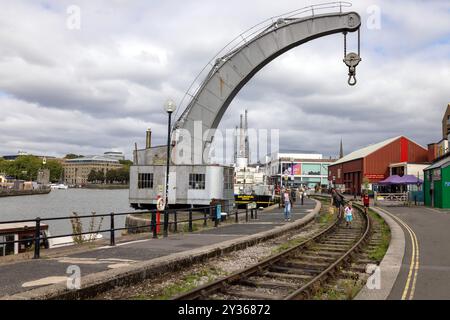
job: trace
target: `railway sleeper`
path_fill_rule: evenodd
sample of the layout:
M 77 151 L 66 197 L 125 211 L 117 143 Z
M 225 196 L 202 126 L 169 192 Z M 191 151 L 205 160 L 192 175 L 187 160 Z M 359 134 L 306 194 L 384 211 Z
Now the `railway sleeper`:
M 286 260 L 282 261 L 282 264 L 286 266 L 291 267 L 303 269 L 322 270 L 329 266 L 330 264 L 331 263 L 321 262 L 310 262 L 298 259 L 288 259 L 290 260 Z
M 237 284 L 250 287 L 251 287 L 274 289 L 281 289 L 290 290 L 299 288 L 299 283 L 286 282 L 272 279 L 266 280 L 258 278 L 253 278 L 248 279 L 244 279 L 242 280 Z
M 277 272 L 265 271 L 262 275 L 266 277 L 278 278 L 291 279 L 289 280 L 301 281 L 305 280 L 306 281 L 311 279 L 313 277 L 309 275 L 297 274 L 293 274 Z
M 342 255 L 342 253 L 331 250 L 322 250 L 318 251 L 312 250 L 306 250 L 301 253 L 310 256 L 326 257 L 335 258 L 336 258 Z
M 293 258 L 300 259 L 308 261 L 321 261 L 330 263 L 335 261 L 336 259 L 332 257 L 315 255 L 308 255 L 303 253 L 293 257 Z
M 272 292 L 259 292 L 251 290 L 249 290 L 241 288 L 231 288 L 225 292 L 223 292 L 223 294 L 236 297 L 254 300 L 282 300 L 284 296 L 279 294 L 275 294 Z
M 273 265 L 269 267 L 269 271 L 279 272 L 284 273 L 301 275 L 305 275 L 314 276 L 318 274 L 318 270 L 304 269 L 294 268 L 286 266 L 280 265 Z

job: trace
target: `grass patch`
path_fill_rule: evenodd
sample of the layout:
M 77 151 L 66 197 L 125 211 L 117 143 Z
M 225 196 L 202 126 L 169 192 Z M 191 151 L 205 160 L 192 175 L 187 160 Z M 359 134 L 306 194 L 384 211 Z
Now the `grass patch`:
M 294 239 L 293 239 L 286 242 L 280 245 L 273 249 L 272 248 L 272 253 L 275 254 L 277 254 L 287 250 L 298 245 L 304 241 L 305 241 L 305 238 L 301 237 L 299 237 Z
M 384 219 L 371 209 L 369 209 L 369 216 L 379 223 L 380 224 L 381 234 L 381 242 L 375 249 L 371 250 L 368 254 L 369 259 L 377 261 L 381 261 L 386 253 L 390 243 L 391 233 L 390 235 L 390 230 L 387 224 L 385 223 Z
M 312 298 L 312 300 L 353 300 L 354 298 L 360 290 L 363 285 L 360 281 L 354 280 L 341 280 L 335 288 L 329 288 L 325 289 L 321 287 Z M 341 289 L 339 291 L 337 288 L 337 286 Z
M 134 300 L 167 300 L 175 296 L 189 291 L 197 287 L 202 283 L 207 283 L 212 281 L 218 277 L 226 274 L 223 271 L 215 268 L 205 268 L 188 275 L 172 284 L 166 287 L 159 293 L 155 295 L 149 295 L 143 294 L 135 296 L 130 299 Z

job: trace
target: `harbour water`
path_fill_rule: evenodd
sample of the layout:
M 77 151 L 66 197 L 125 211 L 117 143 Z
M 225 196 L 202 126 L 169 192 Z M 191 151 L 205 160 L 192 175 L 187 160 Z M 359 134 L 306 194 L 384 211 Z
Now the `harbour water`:
M 73 212 L 77 212 L 80 216 L 93 213 L 104 214 L 112 212 L 133 212 L 133 209 L 129 206 L 128 199 L 129 189 L 114 190 L 68 189 L 69 190 L 52 190 L 48 195 L 42 195 L 24 196 L 0 198 L 0 222 L 5 221 L 31 219 L 35 219 L 36 217 L 47 218 L 67 216 L 71 216 Z M 72 232 L 71 222 L 68 220 L 56 221 L 44 221 L 42 222 L 49 225 L 49 230 L 52 235 L 58 235 Z M 125 222 L 125 216 L 121 216 L 115 218 L 115 228 L 123 227 Z M 106 216 L 101 225 L 101 229 L 108 229 L 110 224 L 110 219 Z M 83 219 L 83 227 L 84 231 L 89 231 L 90 219 Z M 96 218 L 95 226 L 98 226 L 100 219 Z M 103 234 L 104 237 L 108 237 L 108 234 Z

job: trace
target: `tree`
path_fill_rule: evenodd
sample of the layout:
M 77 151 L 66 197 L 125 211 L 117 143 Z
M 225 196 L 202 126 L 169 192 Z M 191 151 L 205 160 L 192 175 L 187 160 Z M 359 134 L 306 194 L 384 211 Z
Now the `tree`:
M 115 183 L 118 179 L 118 171 L 113 169 L 106 172 L 106 179 L 107 183 Z
M 88 182 L 94 183 L 97 182 L 97 173 L 93 168 L 88 175 L 88 179 L 87 177 Z
M 98 170 L 100 171 L 97 171 L 96 175 L 96 179 L 97 183 L 103 183 L 105 179 L 105 175 L 103 171 L 102 170 Z
M 56 182 L 60 181 L 63 171 L 63 167 L 61 163 L 59 161 L 55 160 L 48 160 L 45 166 L 44 167 L 50 170 L 50 181 L 52 182 Z
M 75 159 L 85 157 L 82 155 L 78 155 L 71 153 L 68 154 L 63 158 L 68 159 Z

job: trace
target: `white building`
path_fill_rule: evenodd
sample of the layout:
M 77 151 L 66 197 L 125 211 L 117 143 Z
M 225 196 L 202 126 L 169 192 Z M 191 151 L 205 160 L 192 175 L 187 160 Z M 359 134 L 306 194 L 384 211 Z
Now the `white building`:
M 109 151 L 104 153 L 104 157 L 106 157 L 120 161 L 121 160 L 125 160 L 125 156 L 124 156 L 123 152 Z
M 313 188 L 318 185 L 324 187 L 328 187 L 328 166 L 337 160 L 333 159 L 324 159 L 322 154 L 314 153 L 305 153 L 279 152 L 266 157 L 266 175 L 271 178 L 270 184 L 280 185 L 280 180 L 282 186 L 288 185 L 297 187 L 302 186 Z

